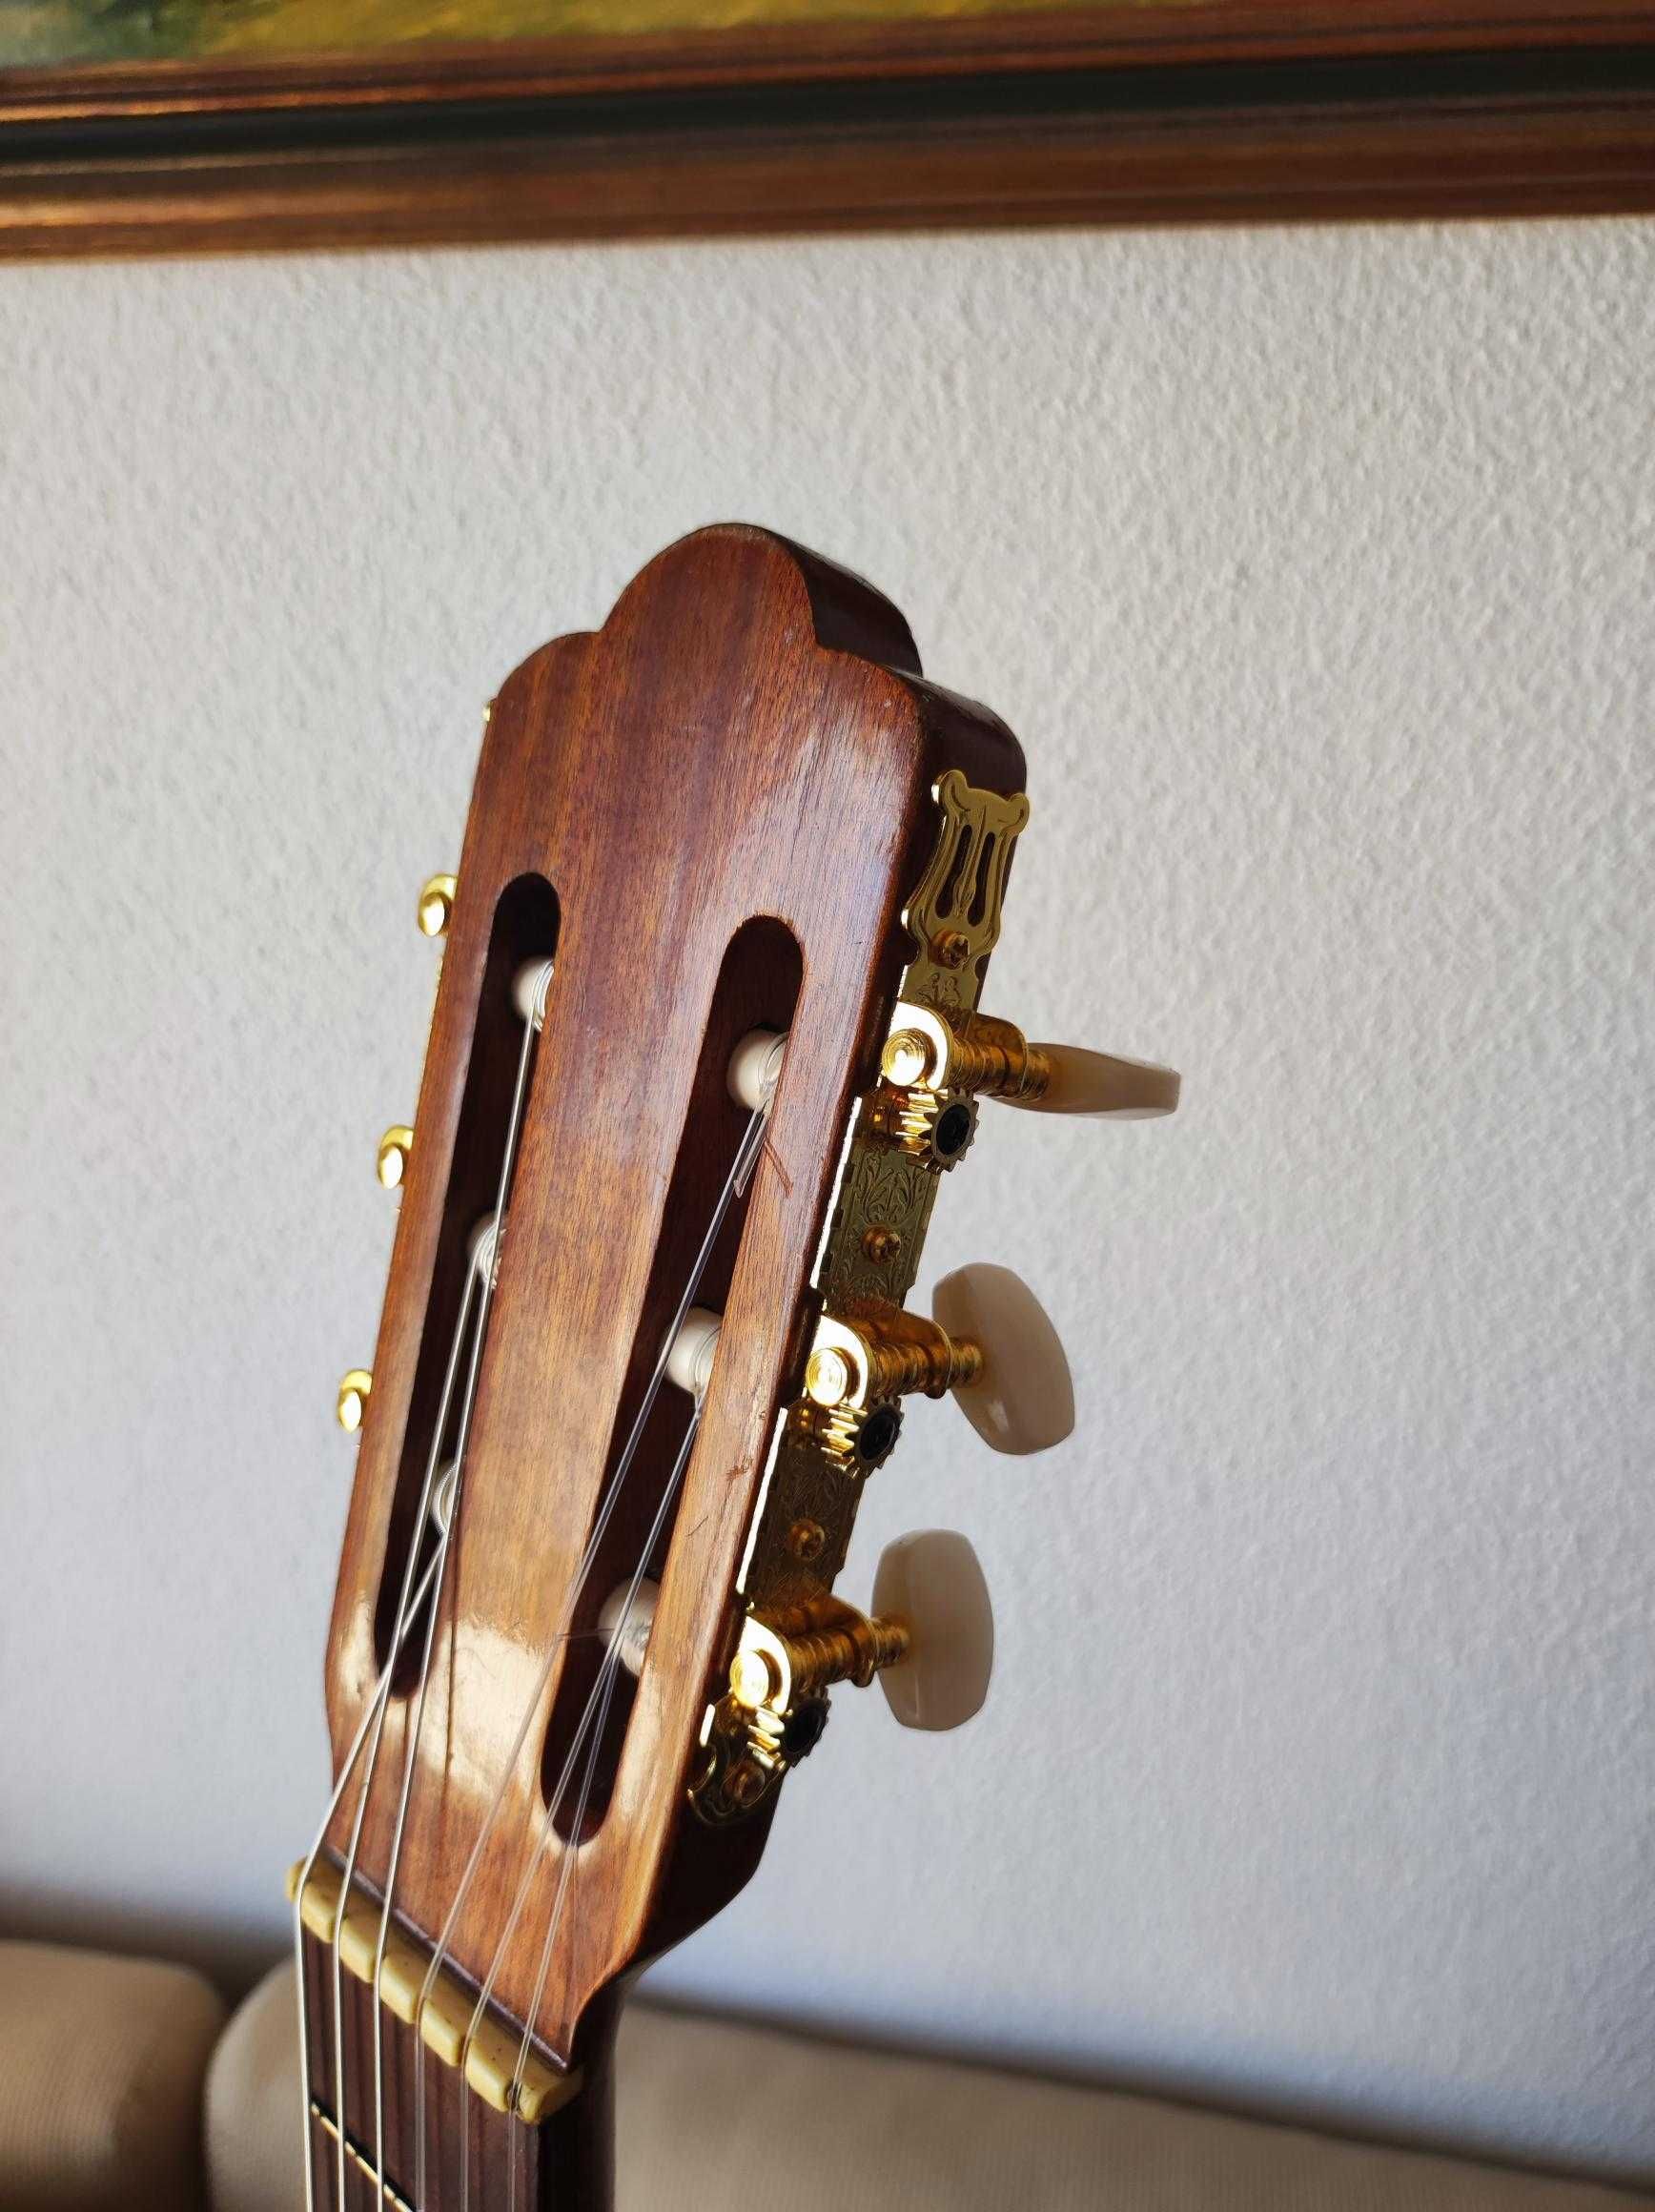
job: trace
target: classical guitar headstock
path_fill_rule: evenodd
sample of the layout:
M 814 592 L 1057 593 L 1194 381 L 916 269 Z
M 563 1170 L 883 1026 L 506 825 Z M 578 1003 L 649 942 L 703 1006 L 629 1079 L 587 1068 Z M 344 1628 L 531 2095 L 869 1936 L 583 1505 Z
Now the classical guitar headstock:
M 1073 1422 L 1067 1363 L 1033 1297 L 1003 1268 L 964 1269 L 938 1285 L 930 1318 L 906 1308 L 940 1181 L 968 1150 L 981 1096 L 1050 1112 L 1167 1113 L 1178 1084 L 1166 1071 L 1044 1044 L 977 1011 L 1015 841 L 1028 817 L 1020 748 L 996 717 L 925 682 L 902 617 L 867 584 L 764 531 L 705 530 L 664 552 L 630 584 L 602 630 L 548 645 L 503 684 L 488 721 L 458 875 L 426 885 L 419 918 L 444 952 L 418 1115 L 381 1140 L 379 1175 L 402 1196 L 375 1365 L 345 1378 L 339 1416 L 361 1439 L 326 1666 L 337 1788 L 296 1885 L 315 2201 L 461 2202 L 472 2172 L 520 2175 L 536 2202 L 536 2141 L 595 2067 L 625 1977 L 727 1901 L 755 1866 L 782 1779 L 818 1739 L 833 1684 L 881 1679 L 901 1720 L 952 1727 L 982 1704 L 993 1644 L 986 1589 L 965 1539 L 933 1530 L 887 1550 L 866 1615 L 835 1594 L 863 1486 L 894 1449 L 908 1396 L 951 1391 L 986 1443 L 1014 1452 L 1056 1443 Z

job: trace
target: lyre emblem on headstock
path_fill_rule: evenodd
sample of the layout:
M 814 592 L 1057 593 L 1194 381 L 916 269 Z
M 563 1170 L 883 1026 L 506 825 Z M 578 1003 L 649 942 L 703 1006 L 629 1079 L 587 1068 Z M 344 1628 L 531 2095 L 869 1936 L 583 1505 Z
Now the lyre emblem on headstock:
M 904 911 L 903 921 L 918 948 L 907 978 L 906 993 L 943 1008 L 970 1011 L 981 982 L 981 969 L 999 935 L 1004 890 L 1015 842 L 1031 816 L 1028 796 L 973 789 L 958 769 L 950 769 L 937 779 L 933 793 L 941 817 L 933 854 Z
M 976 1007 L 1027 804 L 1017 742 L 991 713 L 925 683 L 906 624 L 870 586 L 766 532 L 731 526 L 683 540 L 635 578 L 602 629 L 546 645 L 501 686 L 485 732 L 460 867 L 421 892 L 420 926 L 446 948 L 418 1114 L 381 1139 L 378 1170 L 401 1208 L 374 1372 L 353 1370 L 339 1410 L 361 1443 L 328 1656 L 336 1793 L 294 1887 L 306 2018 L 311 2182 L 341 2200 L 353 2168 L 385 2200 L 439 2212 L 508 2182 L 527 2211 L 559 2184 L 583 2212 L 605 2202 L 602 2082 L 621 1991 L 639 1963 L 712 1915 L 750 1874 L 784 1777 L 821 1734 L 833 1684 L 880 1682 L 909 1726 L 957 1726 L 983 1702 L 993 1647 L 986 1587 L 965 1538 L 933 1530 L 887 1550 L 866 1615 L 833 1592 L 865 1484 L 895 1447 L 907 1397 L 950 1393 L 994 1449 L 1040 1450 L 1073 1424 L 1067 1362 L 1034 1298 L 1004 1268 L 963 1269 L 937 1286 L 930 1318 L 907 1309 L 941 1178 L 966 1153 L 981 1096 L 1046 1112 L 1168 1112 L 1175 1076 L 1027 1038 Z

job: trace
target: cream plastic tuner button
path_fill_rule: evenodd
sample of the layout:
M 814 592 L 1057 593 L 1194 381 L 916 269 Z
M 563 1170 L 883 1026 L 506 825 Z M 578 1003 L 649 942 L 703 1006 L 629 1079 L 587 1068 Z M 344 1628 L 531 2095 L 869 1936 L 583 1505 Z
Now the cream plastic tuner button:
M 598 1630 L 606 1649 L 613 1647 L 622 1667 L 636 1678 L 642 1671 L 659 1595 L 658 1584 L 644 1577 L 635 1585 L 619 1584 L 606 1599 L 599 1616 Z
M 1060 1443 L 1073 1430 L 1074 1411 L 1072 1374 L 1059 1338 L 1034 1294 L 1010 1268 L 981 1261 L 962 1268 L 938 1280 L 932 1295 L 932 1316 L 956 1345 L 965 1340 L 980 1354 L 974 1371 L 952 1384 L 952 1395 L 975 1430 L 993 1450 L 1011 1455 L 1029 1455 Z
M 906 1727 L 936 1731 L 953 1729 L 975 1715 L 986 1699 L 992 1669 L 994 1635 L 991 1596 L 973 1547 L 962 1533 L 939 1529 L 909 1533 L 887 1546 L 880 1559 L 872 1592 L 873 1610 L 883 1628 L 899 1625 L 908 1632 L 904 1655 L 881 1668 L 878 1678 L 896 1720 Z
M 710 1377 L 722 1324 L 722 1316 L 705 1308 L 692 1305 L 684 1317 L 666 1356 L 665 1370 L 669 1379 L 699 1401 L 705 1395 Z
M 1035 1112 L 1126 1119 L 1156 1117 L 1174 1113 L 1179 1101 L 1180 1077 L 1174 1070 L 1077 1047 L 1052 1043 L 1031 1044 L 1030 1055 L 1047 1069 L 1044 1085 L 1038 1096 L 1010 1101 Z
M 777 1085 L 787 1040 L 787 1034 L 766 1029 L 754 1029 L 742 1037 L 730 1058 L 727 1074 L 727 1086 L 731 1098 L 754 1112 L 767 1106 Z

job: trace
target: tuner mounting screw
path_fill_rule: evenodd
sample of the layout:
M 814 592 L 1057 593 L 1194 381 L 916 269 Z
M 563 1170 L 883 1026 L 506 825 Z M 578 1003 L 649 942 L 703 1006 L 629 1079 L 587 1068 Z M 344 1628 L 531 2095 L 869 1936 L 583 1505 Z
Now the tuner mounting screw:
M 896 1229 L 885 1223 L 874 1223 L 865 1231 L 861 1241 L 864 1256 L 875 1263 L 884 1263 L 897 1257 L 903 1248 L 903 1239 Z
M 950 970 L 958 970 L 965 965 L 970 953 L 971 942 L 966 934 L 956 930 L 941 930 L 932 937 L 930 949 L 932 956 L 940 966 Z
M 828 1533 L 820 1522 L 808 1519 L 802 1519 L 791 1524 L 787 1539 L 787 1548 L 795 1558 L 806 1564 L 813 1563 L 821 1557 L 826 1547 Z
M 364 1420 L 372 1386 L 372 1376 L 368 1370 L 358 1368 L 349 1371 L 340 1381 L 336 1404 L 336 1415 L 340 1427 L 350 1434 L 358 1432 Z
M 457 891 L 457 879 L 452 873 L 439 873 L 429 877 L 420 890 L 417 911 L 418 923 L 420 932 L 429 938 L 442 937 L 448 930 Z
M 394 1125 L 385 1131 L 379 1141 L 377 1154 L 377 1176 L 381 1185 L 388 1190 L 397 1188 L 404 1179 L 414 1137 L 413 1128 L 407 1125 Z

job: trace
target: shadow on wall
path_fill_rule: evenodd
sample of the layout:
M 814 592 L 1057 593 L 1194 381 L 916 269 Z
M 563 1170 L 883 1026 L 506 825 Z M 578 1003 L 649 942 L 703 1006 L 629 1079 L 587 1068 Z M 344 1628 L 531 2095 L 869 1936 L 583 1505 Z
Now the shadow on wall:
M 215 1920 L 212 1925 L 86 1896 L 73 1891 L 0 1885 L 0 1936 L 95 1948 L 121 1955 L 173 1959 L 195 1967 L 232 2000 L 238 1998 L 268 1970 L 275 1956 L 268 1925 L 239 1927 L 233 1921 Z

